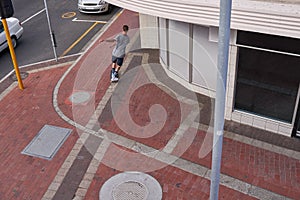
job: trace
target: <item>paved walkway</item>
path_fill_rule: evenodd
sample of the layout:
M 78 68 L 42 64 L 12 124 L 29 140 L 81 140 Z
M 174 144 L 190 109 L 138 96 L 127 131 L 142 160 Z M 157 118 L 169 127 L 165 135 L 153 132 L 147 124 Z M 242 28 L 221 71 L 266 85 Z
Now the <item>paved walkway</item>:
M 103 184 L 114 175 L 126 171 L 138 171 L 146 173 L 157 179 L 163 191 L 163 199 L 209 199 L 212 137 L 210 123 L 213 102 L 208 98 L 190 91 L 168 78 L 159 63 L 157 50 L 139 50 L 137 41 L 138 15 L 126 10 L 114 20 L 84 54 L 74 61 L 65 62 L 44 68 L 28 71 L 29 75 L 24 81 L 25 91 L 20 91 L 15 82 L 10 85 L 6 85 L 0 97 L 0 162 L 0 199 L 99 199 L 99 192 Z M 300 165 L 299 140 L 287 139 L 284 145 L 264 139 L 260 141 L 258 134 L 271 135 L 252 128 L 240 129 L 237 124 L 227 122 L 223 148 L 221 184 L 219 198 L 224 199 L 300 199 Z M 21 154 L 23 150 L 31 141 L 45 124 L 72 129 L 72 133 L 63 144 L 52 160 L 48 160 Z M 109 80 L 111 44 L 100 40 L 109 38 L 120 32 L 120 28 L 124 23 L 129 24 L 131 41 L 130 50 L 121 71 L 121 80 L 117 83 L 111 84 Z M 271 136 L 271 140 L 279 140 L 280 136 Z M 243 135 L 243 130 L 248 133 Z M 289 149 L 287 143 L 291 144 Z M 253 137 L 248 137 L 252 133 Z

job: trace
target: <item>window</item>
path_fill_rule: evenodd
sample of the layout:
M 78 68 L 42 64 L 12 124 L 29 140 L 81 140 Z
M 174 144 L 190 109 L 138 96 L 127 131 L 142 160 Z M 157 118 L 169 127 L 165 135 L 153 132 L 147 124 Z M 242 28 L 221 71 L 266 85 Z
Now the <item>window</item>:
M 291 123 L 293 118 L 300 78 L 300 57 L 262 50 L 254 49 L 250 47 L 240 46 L 238 52 L 238 60 L 237 79 L 235 99 L 235 109 L 241 110 L 279 120 L 286 122 Z M 272 47 L 272 50 L 281 51 L 288 50 L 292 53 L 297 53 L 299 40 L 293 39 L 294 43 L 289 39 L 282 37 L 282 40 L 276 40 L 271 36 L 269 37 L 255 33 L 255 37 L 252 35 L 248 37 L 245 36 L 245 32 L 242 31 L 243 37 L 239 37 L 238 42 L 241 44 L 254 45 L 251 47 Z M 287 46 L 281 44 L 289 40 L 289 49 L 287 49 Z M 260 45 L 258 41 L 266 41 Z

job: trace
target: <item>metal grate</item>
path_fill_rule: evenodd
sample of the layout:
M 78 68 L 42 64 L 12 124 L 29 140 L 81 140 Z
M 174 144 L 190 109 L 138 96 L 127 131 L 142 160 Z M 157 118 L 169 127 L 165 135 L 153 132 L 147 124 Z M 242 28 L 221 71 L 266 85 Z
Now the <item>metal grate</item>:
M 146 186 L 141 183 L 134 181 L 130 181 L 122 183 L 116 187 L 113 191 L 113 199 L 116 200 L 143 200 L 147 199 L 148 193 Z
M 162 189 L 158 181 L 149 175 L 141 172 L 137 172 L 131 171 L 133 172 L 125 172 L 115 175 L 106 181 L 101 188 L 99 195 L 99 200 L 162 200 Z
M 33 139 L 25 148 L 21 153 L 26 155 L 43 158 L 49 160 L 51 160 L 59 149 L 70 134 L 72 131 L 71 129 L 63 128 L 49 125 L 45 125 Z

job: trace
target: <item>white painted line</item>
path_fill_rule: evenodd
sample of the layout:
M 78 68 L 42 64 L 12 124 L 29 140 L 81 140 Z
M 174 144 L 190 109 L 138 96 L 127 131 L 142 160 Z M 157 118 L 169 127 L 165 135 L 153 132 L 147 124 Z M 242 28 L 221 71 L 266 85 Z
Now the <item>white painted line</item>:
M 38 15 L 44 11 L 45 11 L 45 8 L 41 10 L 35 14 L 26 19 L 22 22 L 21 21 L 21 25 L 22 25 L 30 20 L 34 17 Z
M 9 87 L 0 94 L 0 101 L 10 92 L 17 86 L 17 82 L 13 82 Z
M 90 20 L 82 20 L 75 18 L 71 21 L 78 22 L 83 22 L 96 23 L 94 22 L 99 23 L 101 23 L 106 24 L 107 22 L 108 21 L 104 21 Z
M 38 61 L 40 62 L 31 63 L 26 65 L 20 66 L 18 67 L 21 69 L 34 66 L 35 65 L 41 64 L 49 62 L 55 61 L 55 59 L 47 59 L 49 60 Z M 79 56 L 83 53 L 78 53 L 70 55 L 68 55 L 60 58 L 66 58 L 74 56 Z M 13 69 L 12 71 L 14 71 Z
M 52 69 L 60 67 L 62 67 L 73 64 L 74 62 L 75 61 L 71 61 L 63 63 L 53 65 L 46 67 L 42 67 L 40 68 L 27 71 L 29 73 L 35 73 L 43 71 Z
M 12 74 L 13 74 L 14 70 L 15 69 L 12 70 L 5 76 L 0 80 L 0 84 L 1 83 L 6 79 Z

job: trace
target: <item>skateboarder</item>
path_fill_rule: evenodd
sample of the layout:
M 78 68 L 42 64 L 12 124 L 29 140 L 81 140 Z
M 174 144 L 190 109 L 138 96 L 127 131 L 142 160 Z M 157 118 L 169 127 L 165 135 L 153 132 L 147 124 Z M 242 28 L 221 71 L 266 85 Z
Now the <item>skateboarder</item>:
M 127 34 L 127 33 L 129 29 L 128 25 L 123 25 L 122 31 L 123 32 L 119 34 L 112 40 L 106 40 L 104 41 L 112 42 L 116 42 L 115 45 L 115 46 L 112 52 L 112 64 L 111 77 L 110 77 L 112 82 L 115 82 L 119 80 L 119 76 L 118 73 L 122 65 L 124 60 L 126 47 L 130 41 L 129 37 Z

